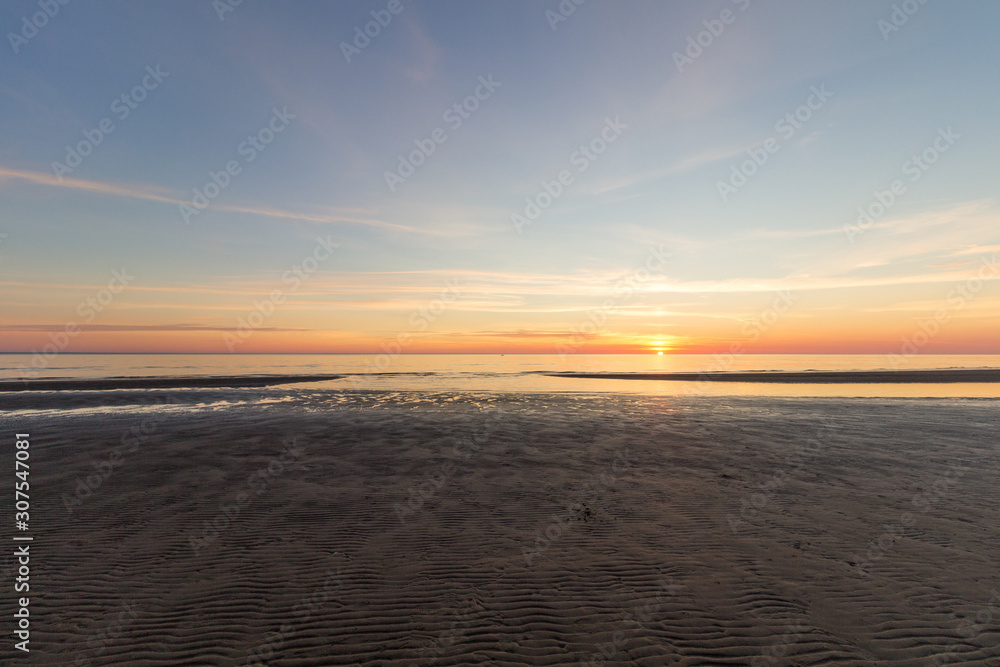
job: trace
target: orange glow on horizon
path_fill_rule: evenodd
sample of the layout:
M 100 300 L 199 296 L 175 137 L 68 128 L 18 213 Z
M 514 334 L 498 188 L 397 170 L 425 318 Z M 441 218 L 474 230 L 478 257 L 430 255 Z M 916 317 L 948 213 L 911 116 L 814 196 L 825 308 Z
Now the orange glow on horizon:
M 737 335 L 732 337 L 714 336 L 701 339 L 678 339 L 662 345 L 653 345 L 646 338 L 627 336 L 605 336 L 576 345 L 570 338 L 554 335 L 540 340 L 511 338 L 434 335 L 414 339 L 402 346 L 395 338 L 378 338 L 370 336 L 352 336 L 343 332 L 257 332 L 228 349 L 221 332 L 192 331 L 170 332 L 92 332 L 82 331 L 68 341 L 59 335 L 34 332 L 7 332 L 1 352 L 142 353 L 355 354 L 735 354 L 898 354 L 908 336 L 875 335 L 844 337 L 838 340 L 803 332 L 794 338 L 752 340 Z M 957 335 L 930 341 L 918 350 L 923 354 L 997 354 L 996 337 L 965 331 Z
M 490 328 L 492 318 L 473 312 L 449 312 L 446 331 L 407 331 L 408 315 L 391 313 L 352 318 L 288 309 L 240 338 L 232 323 L 242 311 L 221 311 L 217 317 L 207 315 L 189 324 L 173 325 L 150 322 L 146 311 L 130 308 L 113 320 L 109 317 L 89 328 L 84 323 L 69 337 L 61 325 L 30 325 L 26 323 L 57 319 L 40 314 L 5 327 L 0 352 L 143 353 L 370 354 L 664 354 L 896 354 L 917 335 L 920 354 L 1000 354 L 995 334 L 1000 318 L 968 308 L 956 313 L 933 337 L 923 341 L 919 324 L 927 318 L 921 311 L 875 310 L 818 310 L 791 314 L 763 329 L 753 328 L 745 317 L 658 317 L 654 323 L 641 318 L 619 318 L 601 330 L 586 333 L 553 324 L 551 315 L 538 315 L 537 323 L 526 319 L 498 330 Z M 326 329 L 322 326 L 350 321 L 355 330 Z

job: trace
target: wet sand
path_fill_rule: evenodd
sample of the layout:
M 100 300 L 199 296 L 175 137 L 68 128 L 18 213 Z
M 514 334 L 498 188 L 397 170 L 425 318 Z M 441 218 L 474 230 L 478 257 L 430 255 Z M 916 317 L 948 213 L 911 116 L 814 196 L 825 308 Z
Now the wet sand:
M 2 431 L 31 433 L 32 544 L 32 665 L 453 665 L 466 664 L 777 665 L 924 665 L 949 654 L 957 664 L 1000 665 L 1000 453 L 996 439 L 1000 402 L 993 400 L 885 399 L 807 399 L 302 391 L 282 404 L 177 407 L 136 412 L 0 416 Z M 9 583 L 13 565 L 6 549 L 0 567 Z M 7 594 L 1 611 L 9 619 L 14 604 Z M 0 657 L 15 658 L 8 639 Z M 2 465 L 10 480 L 13 456 Z
M 311 382 L 340 379 L 342 375 L 305 375 L 301 375 L 233 376 L 121 377 L 117 378 L 73 379 L 28 379 L 16 381 L 0 381 L 0 392 L 37 391 L 101 391 L 125 389 L 205 388 L 223 387 L 227 388 L 271 386 L 285 384 Z
M 706 381 L 725 382 L 781 383 L 814 384 L 818 383 L 845 384 L 919 383 L 991 383 L 1000 382 L 1000 369 L 955 369 L 949 370 L 822 371 L 705 372 L 625 373 L 545 373 L 549 376 L 571 378 L 613 379 L 705 382 Z

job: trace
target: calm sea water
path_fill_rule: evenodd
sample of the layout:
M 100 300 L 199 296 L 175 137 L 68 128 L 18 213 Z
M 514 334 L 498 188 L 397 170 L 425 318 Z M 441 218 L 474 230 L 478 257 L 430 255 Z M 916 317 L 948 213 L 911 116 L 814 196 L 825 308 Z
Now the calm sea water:
M 622 392 L 632 393 L 797 396 L 869 396 L 1000 397 L 1000 384 L 954 384 L 790 385 L 714 382 L 709 385 L 679 382 L 558 378 L 542 375 L 547 371 L 603 371 L 607 372 L 861 370 L 893 369 L 892 360 L 887 355 L 424 355 L 187 355 L 139 354 L 61 354 L 49 360 L 18 354 L 0 354 L 0 379 L 43 378 L 98 378 L 132 376 L 219 376 L 273 374 L 347 374 L 345 379 L 310 384 L 325 388 L 431 391 Z M 964 368 L 1000 368 L 999 355 L 917 355 L 896 363 L 898 368 L 921 369 Z

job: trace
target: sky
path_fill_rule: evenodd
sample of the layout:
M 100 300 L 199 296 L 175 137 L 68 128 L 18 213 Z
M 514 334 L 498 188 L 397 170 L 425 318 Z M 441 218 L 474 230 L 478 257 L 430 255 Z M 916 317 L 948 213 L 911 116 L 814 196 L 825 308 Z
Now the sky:
M 1000 124 L 1000 2 L 911 0 L 645 2 L 353 0 L 349 2 L 77 2 L 5 0 L 0 10 L 0 350 L 11 352 L 157 352 L 812 353 L 1000 353 Z

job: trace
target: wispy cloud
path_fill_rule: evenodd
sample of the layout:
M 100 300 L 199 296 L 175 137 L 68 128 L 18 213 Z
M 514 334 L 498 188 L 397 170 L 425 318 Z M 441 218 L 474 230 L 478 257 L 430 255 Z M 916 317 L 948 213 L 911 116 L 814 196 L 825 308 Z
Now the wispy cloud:
M 875 223 L 865 232 L 854 237 L 854 244 L 848 243 L 845 233 L 842 243 L 833 246 L 831 241 L 824 241 L 825 250 L 818 261 L 811 262 L 801 275 L 813 277 L 849 275 L 858 270 L 876 267 L 899 271 L 906 263 L 918 261 L 928 266 L 961 253 L 965 256 L 977 253 L 977 248 L 985 249 L 979 254 L 990 254 L 999 236 L 1000 212 L 993 201 L 984 200 L 963 203 L 949 208 L 897 217 Z
M 151 332 L 162 331 L 176 332 L 199 331 L 219 332 L 234 330 L 234 326 L 224 327 L 181 323 L 179 324 L 142 325 L 123 324 L 119 325 L 99 324 L 93 324 L 81 325 L 81 331 L 102 332 Z M 64 330 L 64 325 L 36 324 L 20 324 L 0 325 L 0 331 L 23 332 L 56 332 Z M 265 331 L 296 332 L 309 330 L 298 328 L 257 327 L 257 330 Z
M 151 201 L 176 205 L 191 205 L 190 201 L 180 200 L 167 189 L 159 186 L 140 184 L 130 184 L 96 181 L 72 178 L 60 178 L 50 173 L 13 169 L 0 166 L 0 181 L 7 179 L 24 181 L 40 186 L 69 189 L 102 195 Z M 211 210 L 253 215 L 278 219 L 297 220 L 325 224 L 334 224 L 338 223 L 360 225 L 411 233 L 428 233 L 432 235 L 443 234 L 440 230 L 425 231 L 414 227 L 387 222 L 377 219 L 335 214 L 320 214 L 296 212 L 265 206 L 248 206 L 213 204 Z
M 61 178 L 49 173 L 25 170 L 17 170 L 0 166 L 0 181 L 8 179 L 25 181 L 37 185 L 85 191 L 90 193 L 160 202 L 174 204 L 183 204 L 188 203 L 167 195 L 167 190 L 158 186 L 127 184 L 95 181 L 72 178 Z
M 383 221 L 376 219 L 366 219 L 333 214 L 312 214 L 289 211 L 270 207 L 253 207 L 226 205 L 213 205 L 213 209 L 223 211 L 248 214 L 274 218 L 296 220 L 319 223 L 339 223 L 363 225 L 411 233 L 429 233 L 433 236 L 434 232 L 427 232 L 418 228 Z
M 526 339 L 530 340 L 539 339 L 564 339 L 573 336 L 577 336 L 588 339 L 597 337 L 598 334 L 593 332 L 578 332 L 570 330 L 566 330 L 558 331 L 517 329 L 519 330 L 499 331 L 488 331 L 454 332 L 446 334 L 451 337 L 482 337 L 512 339 Z
M 828 229 L 810 230 L 775 230 L 763 229 L 753 230 L 742 235 L 743 238 L 778 239 L 812 238 L 822 236 L 839 235 L 843 236 L 844 232 L 842 228 L 826 228 Z
M 628 275 L 627 271 L 599 270 L 560 274 L 525 273 L 475 270 L 430 269 L 410 271 L 355 272 L 318 272 L 294 295 L 296 304 L 312 301 L 329 306 L 368 308 L 407 307 L 426 303 L 420 299 L 435 298 L 450 281 L 456 280 L 461 297 L 452 307 L 472 306 L 496 308 L 516 308 L 529 298 L 551 298 L 553 303 L 544 305 L 544 310 L 578 310 L 581 306 L 614 293 Z M 969 268 L 950 270 L 927 270 L 885 275 L 821 274 L 768 277 L 742 277 L 708 280 L 687 280 L 671 278 L 657 278 L 633 285 L 636 295 L 688 294 L 693 295 L 766 293 L 787 290 L 823 290 L 955 282 L 968 278 Z M 129 286 L 129 293 L 156 293 L 177 297 L 188 294 L 216 295 L 223 299 L 256 297 L 275 288 L 274 278 L 242 277 L 210 288 L 194 285 Z M 5 281 L 0 286 L 30 291 L 36 289 L 51 293 L 56 290 L 89 292 L 101 286 Z
M 663 168 L 652 170 L 629 176 L 606 180 L 595 184 L 580 191 L 592 195 L 602 195 L 635 186 L 652 182 L 668 176 L 684 173 L 715 162 L 731 159 L 741 154 L 758 144 L 750 144 L 737 147 L 732 146 L 716 147 L 684 157 Z
M 425 84 L 436 75 L 443 55 L 443 51 L 432 38 L 420 20 L 414 13 L 410 12 L 404 17 L 403 21 L 410 44 L 409 57 L 404 63 L 400 63 L 401 69 L 410 80 L 418 84 Z

